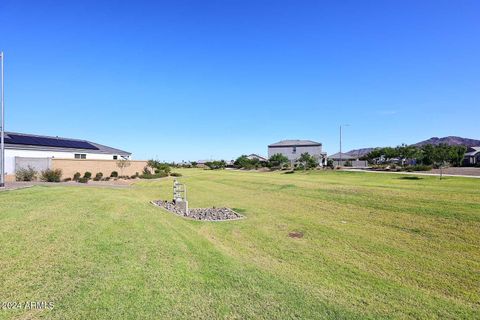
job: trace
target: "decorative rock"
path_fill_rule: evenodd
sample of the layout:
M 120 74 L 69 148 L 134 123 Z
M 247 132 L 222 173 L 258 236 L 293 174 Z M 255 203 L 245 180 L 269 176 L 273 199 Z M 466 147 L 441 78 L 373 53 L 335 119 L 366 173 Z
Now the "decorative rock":
M 153 201 L 154 204 L 167 210 L 177 215 L 197 220 L 206 221 L 216 221 L 231 220 L 240 219 L 244 217 L 229 208 L 193 208 L 188 210 L 188 212 L 183 211 L 172 202 L 160 200 L 156 201 Z

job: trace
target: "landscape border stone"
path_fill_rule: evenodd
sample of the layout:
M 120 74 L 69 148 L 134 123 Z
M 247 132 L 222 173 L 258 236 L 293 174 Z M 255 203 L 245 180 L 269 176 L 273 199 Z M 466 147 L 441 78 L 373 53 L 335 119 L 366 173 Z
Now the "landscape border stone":
M 156 206 L 166 210 L 178 216 L 194 221 L 215 222 L 232 221 L 245 219 L 246 217 L 231 209 L 226 207 L 216 208 L 215 207 L 209 208 L 193 208 L 189 209 L 187 213 L 181 210 L 176 207 L 174 202 L 170 201 L 159 200 L 151 201 L 151 203 Z

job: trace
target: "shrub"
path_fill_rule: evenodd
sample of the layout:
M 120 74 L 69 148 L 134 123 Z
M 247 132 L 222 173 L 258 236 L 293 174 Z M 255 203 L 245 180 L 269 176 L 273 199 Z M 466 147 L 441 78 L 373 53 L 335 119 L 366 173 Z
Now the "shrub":
M 132 179 L 135 179 L 139 176 L 137 175 L 133 175 L 129 177 Z
M 37 173 L 32 167 L 28 166 L 25 170 L 25 168 L 20 168 L 15 172 L 16 181 L 32 181 L 36 179 Z
M 85 172 L 83 177 L 87 179 L 90 179 L 92 175 L 92 173 L 87 171 L 88 172 Z
M 118 172 L 116 171 L 112 171 L 110 177 L 114 177 L 114 178 L 118 177 Z
M 159 173 L 155 174 L 144 174 L 139 176 L 139 178 L 144 179 L 154 179 L 166 177 L 169 175 L 167 173 L 163 171 L 159 171 Z
M 53 169 L 48 169 L 41 172 L 41 180 L 47 182 L 59 182 L 61 181 L 62 171 L 61 169 L 57 169 L 51 170 Z
M 282 154 L 278 153 L 271 156 L 268 161 L 268 166 L 273 169 L 279 169 L 288 166 L 289 162 L 288 158 Z
M 84 177 L 82 177 L 78 179 L 78 182 L 81 183 L 88 183 L 89 179 Z
M 96 181 L 100 181 L 103 177 L 103 173 L 101 172 L 99 172 L 99 174 L 98 172 L 93 180 Z
M 216 161 L 209 161 L 205 163 L 206 166 L 212 170 L 223 169 L 226 167 L 226 162 L 223 160 L 219 160 L 221 161 L 214 160 Z
M 409 166 L 405 167 L 405 171 L 409 172 L 418 171 L 430 171 L 432 170 L 432 166 L 426 165 L 415 165 L 413 166 Z
M 101 180 L 105 181 L 109 181 L 110 179 L 110 177 L 106 177 Z
M 81 175 L 79 172 L 76 172 L 73 177 L 74 182 L 75 181 L 78 181 L 80 179 Z
M 327 159 L 327 167 L 332 168 L 330 169 L 334 169 L 334 161 L 331 159 Z
M 143 169 L 142 173 L 145 174 L 151 174 L 151 171 L 149 167 L 147 166 L 146 165 Z
M 171 176 L 176 177 L 180 177 L 183 175 L 180 173 L 174 172 L 170 174 Z
M 352 167 L 352 162 L 349 160 L 347 160 L 344 164 L 345 167 Z
M 68 177 L 68 178 L 63 179 L 63 182 L 67 182 L 72 181 L 72 178 Z

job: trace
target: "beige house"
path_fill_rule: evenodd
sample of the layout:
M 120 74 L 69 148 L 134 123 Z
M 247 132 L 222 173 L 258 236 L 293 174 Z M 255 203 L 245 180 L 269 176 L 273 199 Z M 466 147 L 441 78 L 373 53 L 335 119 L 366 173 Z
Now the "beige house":
M 133 175 L 137 172 L 141 173 L 147 164 L 147 161 L 136 161 L 130 160 L 132 154 L 129 152 L 86 140 L 10 132 L 5 132 L 5 173 L 7 182 L 13 180 L 15 175 L 16 170 L 30 166 L 36 170 L 41 171 L 49 168 L 62 169 L 64 178 L 72 177 L 75 172 L 83 173 L 88 170 L 93 174 L 101 172 L 105 175 L 109 175 L 113 171 L 121 171 L 117 164 L 118 160 L 129 160 L 129 166 L 123 169 L 123 175 Z

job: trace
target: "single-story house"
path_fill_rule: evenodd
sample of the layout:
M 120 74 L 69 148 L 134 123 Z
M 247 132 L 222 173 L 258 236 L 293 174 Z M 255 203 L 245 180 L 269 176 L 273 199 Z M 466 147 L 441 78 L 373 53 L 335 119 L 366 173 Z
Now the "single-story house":
M 480 146 L 478 147 L 471 147 L 467 149 L 467 151 L 464 156 L 463 165 L 466 166 L 479 166 L 480 164 Z
M 16 172 L 16 168 L 31 166 L 37 169 L 42 170 L 48 167 L 50 159 L 74 159 L 97 160 L 111 160 L 130 159 L 132 153 L 117 149 L 97 143 L 85 140 L 55 137 L 20 133 L 10 132 L 5 132 L 5 174 L 12 175 Z
M 269 158 L 275 154 L 281 154 L 288 158 L 292 164 L 293 163 L 298 160 L 302 153 L 308 153 L 314 157 L 318 160 L 320 166 L 326 165 L 327 154 L 324 152 L 322 152 L 322 143 L 317 142 L 309 140 L 283 140 L 278 142 L 268 145 L 268 156 Z

